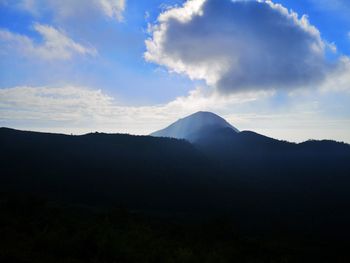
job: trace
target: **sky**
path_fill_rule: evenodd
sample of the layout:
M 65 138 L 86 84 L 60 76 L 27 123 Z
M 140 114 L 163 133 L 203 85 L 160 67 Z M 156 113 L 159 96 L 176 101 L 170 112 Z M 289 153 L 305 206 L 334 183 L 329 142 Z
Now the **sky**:
M 26 130 L 79 134 L 98 131 L 113 133 L 148 134 L 196 111 L 211 111 L 223 117 L 240 130 L 251 130 L 274 138 L 297 142 L 313 139 L 331 139 L 350 143 L 350 2 L 346 0 L 300 0 L 150 0 L 0 0 L 0 126 Z

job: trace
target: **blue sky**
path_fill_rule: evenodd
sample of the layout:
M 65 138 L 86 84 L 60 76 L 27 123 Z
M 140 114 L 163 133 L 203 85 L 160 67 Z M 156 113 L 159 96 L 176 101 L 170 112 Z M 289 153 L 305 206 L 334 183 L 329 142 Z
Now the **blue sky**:
M 199 110 L 215 111 L 241 130 L 250 129 L 273 137 L 295 141 L 326 138 L 350 142 L 350 4 L 347 0 L 325 1 L 308 0 L 304 1 L 282 0 L 278 1 L 182 0 L 153 0 L 147 1 L 125 0 L 45 0 L 0 0 L 0 126 L 31 130 L 71 133 L 83 133 L 92 131 L 119 132 L 146 134 L 163 127 L 181 117 Z

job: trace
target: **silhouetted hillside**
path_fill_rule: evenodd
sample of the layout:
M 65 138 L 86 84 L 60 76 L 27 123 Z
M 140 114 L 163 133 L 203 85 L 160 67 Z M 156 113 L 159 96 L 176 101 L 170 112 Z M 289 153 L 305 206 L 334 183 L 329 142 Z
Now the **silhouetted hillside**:
M 28 191 L 74 202 L 81 202 L 89 204 L 126 204 L 135 209 L 141 208 L 156 209 L 166 208 L 176 210 L 177 204 L 181 203 L 181 209 L 189 208 L 194 211 L 201 202 L 196 202 L 196 198 L 206 199 L 208 187 L 215 178 L 215 171 L 206 157 L 186 141 L 162 138 L 155 138 L 144 136 L 134 136 L 118 134 L 102 134 L 98 133 L 76 136 L 19 131 L 3 128 L 0 129 L 1 161 L 2 172 L 0 177 L 2 190 Z
M 4 128 L 0 129 L 1 163 L 0 190 L 8 192 L 29 192 L 54 200 L 91 205 L 102 207 L 121 205 L 133 211 L 141 211 L 154 216 L 187 220 L 202 220 L 223 215 L 229 218 L 238 230 L 247 235 L 289 235 L 320 240 L 345 240 L 350 232 L 348 225 L 350 218 L 350 147 L 346 144 L 329 141 L 310 141 L 298 144 L 275 140 L 252 132 L 237 132 L 230 128 L 216 128 L 211 125 L 211 129 L 199 130 L 193 145 L 183 140 L 145 136 L 94 133 L 81 136 L 74 136 L 18 131 Z
M 350 232 L 346 222 L 350 217 L 347 207 L 350 207 L 350 148 L 348 144 L 331 141 L 309 141 L 299 144 L 276 140 L 250 131 L 238 132 L 228 127 L 206 125 L 199 130 L 195 130 L 195 135 L 187 138 L 223 171 L 223 177 L 219 178 L 223 187 L 220 194 L 225 201 L 221 204 L 226 211 L 233 213 L 238 222 L 250 230 L 273 226 L 276 231 L 304 231 L 310 235 L 321 234 L 341 235 L 345 237 Z

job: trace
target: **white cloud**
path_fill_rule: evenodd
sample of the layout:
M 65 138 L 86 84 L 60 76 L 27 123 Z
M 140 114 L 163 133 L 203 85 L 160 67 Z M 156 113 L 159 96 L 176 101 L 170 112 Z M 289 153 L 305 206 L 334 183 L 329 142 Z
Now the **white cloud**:
M 87 55 L 94 56 L 98 53 L 94 48 L 85 46 L 76 42 L 68 37 L 63 31 L 48 25 L 34 24 L 34 30 L 41 35 L 43 41 L 37 42 L 27 36 L 11 32 L 6 29 L 0 29 L 0 46 L 3 52 L 7 51 L 7 53 L 13 54 L 13 50 L 27 57 L 33 57 L 48 60 L 66 60 L 70 59 L 75 55 Z
M 0 89 L 0 100 L 1 118 L 2 120 L 7 119 L 11 120 L 22 119 L 32 120 L 34 119 L 50 121 L 79 121 L 80 118 L 102 113 L 112 104 L 112 98 L 102 93 L 101 90 L 91 90 L 78 87 L 67 86 L 61 88 L 33 87 L 21 86 L 19 87 Z
M 188 75 L 192 79 L 198 79 L 205 80 L 208 85 L 216 88 L 224 93 L 236 92 L 244 90 L 275 89 L 293 88 L 321 82 L 331 66 L 325 58 L 325 49 L 335 50 L 332 46 L 322 40 L 319 31 L 309 23 L 307 16 L 298 17 L 296 13 L 288 10 L 279 4 L 275 4 L 270 1 L 236 1 L 224 0 L 220 1 L 210 0 L 187 0 L 182 7 L 174 7 L 166 10 L 159 15 L 157 23 L 150 27 L 151 36 L 146 42 L 147 50 L 145 54 L 145 60 L 165 66 L 171 71 Z
M 119 21 L 123 20 L 123 13 L 125 9 L 126 5 L 126 0 L 20 0 L 16 2 L 16 7 L 29 12 L 37 16 L 48 13 L 48 12 L 58 19 L 66 18 L 70 17 L 77 18 L 81 16 L 86 16 L 92 18 L 99 14 L 103 15 L 116 20 Z

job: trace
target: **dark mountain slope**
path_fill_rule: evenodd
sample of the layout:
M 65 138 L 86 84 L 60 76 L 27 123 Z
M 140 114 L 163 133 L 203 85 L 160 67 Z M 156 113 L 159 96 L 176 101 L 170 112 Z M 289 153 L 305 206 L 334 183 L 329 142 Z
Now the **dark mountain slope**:
M 186 141 L 172 139 L 114 134 L 89 134 L 81 136 L 73 136 L 19 131 L 1 128 L 0 133 L 1 157 L 1 166 L 0 187 L 3 192 L 11 190 L 35 192 L 61 199 L 90 204 L 120 204 L 127 205 L 133 208 L 161 209 L 163 208 L 176 210 L 176 206 L 180 204 L 185 211 L 187 206 L 195 209 L 199 203 L 196 197 L 205 200 L 207 195 L 208 185 L 212 184 L 216 172 L 206 157 Z
M 209 216 L 225 214 L 230 217 L 240 231 L 257 234 L 286 232 L 294 234 L 304 233 L 317 238 L 321 236 L 343 238 L 350 234 L 348 223 L 350 219 L 350 154 L 349 145 L 328 141 L 310 141 L 300 144 L 294 144 L 276 140 L 251 132 L 236 132 L 229 128 L 217 129 L 212 128 L 199 132 L 194 145 L 182 140 L 141 136 L 98 134 L 74 136 L 16 131 L 8 129 L 0 129 L 1 159 L 0 191 L 35 193 L 52 199 L 98 206 L 123 205 L 133 210 L 139 210 L 171 216 L 182 214 L 187 219 L 198 214 L 200 219 Z
M 280 141 L 249 131 L 238 132 L 225 124 L 197 126 L 195 130 L 188 126 L 188 138 L 192 144 L 184 140 L 115 134 L 102 134 L 98 133 L 76 136 L 18 131 L 4 128 L 0 128 L 0 168 L 0 195 L 34 194 L 49 200 L 70 205 L 81 204 L 98 209 L 123 206 L 132 211 L 150 215 L 155 221 L 170 222 L 199 222 L 208 218 L 224 216 L 235 231 L 248 236 L 274 240 L 288 240 L 295 244 L 303 242 L 300 246 L 307 251 L 306 247 L 317 248 L 316 254 L 324 248 L 323 244 L 330 245 L 336 252 L 339 244 L 348 245 L 350 213 L 350 145 L 331 141 L 309 141 L 299 144 Z M 7 222 L 11 222 L 23 217 L 14 210 L 15 215 L 11 214 Z M 42 216 L 35 216 L 31 220 L 41 225 Z M 62 227 L 59 222 L 54 229 L 60 232 Z M 19 228 L 14 225 L 12 229 L 15 234 Z M 0 206 L 7 207 L 4 202 L 0 199 Z M 324 262 L 337 262 L 330 259 Z M 8 228 L 5 223 L 5 233 Z M 85 234 L 85 227 L 81 232 Z
M 291 173 L 294 177 L 296 173 L 316 173 L 320 176 L 331 173 L 337 175 L 350 173 L 350 145 L 333 141 L 309 141 L 299 144 L 282 141 L 271 138 L 249 131 L 244 131 L 240 132 L 222 118 L 214 114 L 206 112 L 199 112 L 179 120 L 163 130 L 151 134 L 154 136 L 162 136 L 172 137 L 175 130 L 180 130 L 185 127 L 186 133 L 183 133 L 181 137 L 191 142 L 201 151 L 207 155 L 210 159 L 214 160 L 227 171 L 231 170 L 235 174 L 239 174 L 242 172 L 249 175 L 244 177 L 265 175 L 262 178 L 268 178 L 275 176 L 281 177 L 281 173 Z M 313 175 L 307 174 L 307 178 Z
M 219 178 L 223 186 L 221 193 L 223 200 L 231 200 L 231 202 L 222 202 L 225 209 L 234 213 L 234 217 L 244 221 L 236 222 L 242 226 L 249 226 L 250 230 L 262 228 L 269 226 L 280 231 L 288 229 L 296 232 L 305 231 L 316 233 L 339 234 L 350 233 L 350 229 L 345 222 L 350 219 L 350 173 L 350 145 L 332 141 L 309 141 L 299 144 L 276 140 L 250 131 L 236 132 L 229 128 L 217 126 L 210 126 L 196 131 L 195 139 L 189 138 L 195 146 L 217 164 L 223 172 L 223 177 Z

